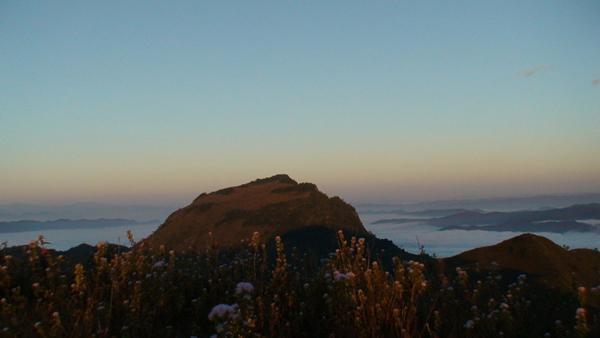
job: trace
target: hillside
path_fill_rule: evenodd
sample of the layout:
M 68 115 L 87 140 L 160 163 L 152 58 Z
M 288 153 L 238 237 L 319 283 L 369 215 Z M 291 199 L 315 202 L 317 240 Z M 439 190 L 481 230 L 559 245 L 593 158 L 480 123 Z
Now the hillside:
M 368 236 L 367 232 L 363 226 L 354 208 L 338 197 L 330 197 L 319 191 L 313 183 L 298 183 L 286 175 L 277 175 L 238 186 L 224 189 L 207 194 L 203 193 L 189 205 L 172 213 L 166 220 L 145 242 L 152 246 L 163 245 L 175 249 L 205 249 L 213 240 L 221 247 L 228 248 L 238 246 L 240 241 L 251 237 L 254 231 L 258 231 L 263 239 L 269 240 L 278 235 L 283 235 L 308 227 L 315 227 L 331 231 L 342 229 L 353 234 Z
M 600 252 L 588 249 L 568 250 L 543 237 L 531 234 L 524 234 L 490 246 L 482 247 L 467 251 L 445 260 L 453 265 L 476 265 L 485 270 L 492 269 L 509 270 L 530 275 L 536 280 L 548 286 L 569 289 L 580 286 L 592 287 L 597 285 L 600 281 Z

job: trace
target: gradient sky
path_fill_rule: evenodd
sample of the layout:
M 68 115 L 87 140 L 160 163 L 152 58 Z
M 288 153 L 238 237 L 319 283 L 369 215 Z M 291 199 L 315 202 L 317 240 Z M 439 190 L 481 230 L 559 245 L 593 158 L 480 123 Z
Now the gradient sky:
M 435 199 L 600 191 L 600 1 L 455 1 L 433 2 L 375 1 L 107 1 L 7 1 L 0 1 L 0 203 L 21 202 L 61 203 L 78 201 L 145 202 L 187 201 L 199 193 L 278 173 L 318 184 L 322 190 L 355 202 L 399 202 Z

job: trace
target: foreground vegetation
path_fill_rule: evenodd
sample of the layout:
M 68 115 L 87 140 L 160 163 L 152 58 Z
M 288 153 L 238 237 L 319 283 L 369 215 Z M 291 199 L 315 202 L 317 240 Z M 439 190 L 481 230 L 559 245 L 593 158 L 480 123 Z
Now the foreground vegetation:
M 150 248 L 140 243 L 128 252 L 110 252 L 105 244 L 99 244 L 91 262 L 73 264 L 45 249 L 43 237 L 28 245 L 24 258 L 18 259 L 2 252 L 0 259 L 0 337 L 204 337 L 214 335 L 220 337 L 547 337 L 594 337 L 600 332 L 597 309 L 589 306 L 591 300 L 600 296 L 597 288 L 579 290 L 579 299 L 547 292 L 536 287 L 523 274 L 508 282 L 500 273 L 437 268 L 415 261 L 403 262 L 396 258 L 386 269 L 380 261 L 371 261 L 364 239 L 346 239 L 340 231 L 338 250 L 327 259 L 316 260 L 294 251 L 287 256 L 282 241 L 277 237 L 273 256 L 256 233 L 244 243 L 244 249 L 224 252 L 213 245 L 204 253 L 166 251 L 164 247 Z

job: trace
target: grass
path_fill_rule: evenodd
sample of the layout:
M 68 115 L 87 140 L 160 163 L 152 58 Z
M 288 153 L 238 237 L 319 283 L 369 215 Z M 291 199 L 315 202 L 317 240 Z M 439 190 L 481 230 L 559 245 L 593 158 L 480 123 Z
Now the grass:
M 2 252 L 0 256 L 0 337 L 203 337 L 215 335 L 219 337 L 540 337 L 592 337 L 599 333 L 598 310 L 589 306 L 590 300 L 600 296 L 598 289 L 579 289 L 579 300 L 546 292 L 530 284 L 527 276 L 521 275 L 513 281 L 505 281 L 501 274 L 458 269 L 449 272 L 414 261 L 406 262 L 395 259 L 388 270 L 379 262 L 370 260 L 364 240 L 356 238 L 346 239 L 340 231 L 338 249 L 327 258 L 317 261 L 295 251 L 286 256 L 282 239 L 275 240 L 275 257 L 269 257 L 267 247 L 256 232 L 239 250 L 224 251 L 212 245 L 202 253 L 168 251 L 164 247 L 150 248 L 141 243 L 128 252 L 110 253 L 102 242 L 90 262 L 73 265 L 46 249 L 42 237 L 27 246 L 25 259 L 17 259 Z

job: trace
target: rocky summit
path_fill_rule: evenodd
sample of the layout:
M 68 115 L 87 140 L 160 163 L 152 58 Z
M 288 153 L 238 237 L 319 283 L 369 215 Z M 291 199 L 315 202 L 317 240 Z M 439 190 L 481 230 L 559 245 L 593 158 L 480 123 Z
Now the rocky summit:
M 185 250 L 189 249 L 202 250 L 214 243 L 223 248 L 231 248 L 240 245 L 241 241 L 250 238 L 255 231 L 259 232 L 263 240 L 269 240 L 278 235 L 284 236 L 291 233 L 296 233 L 300 230 L 317 228 L 335 231 L 341 229 L 350 233 L 368 236 L 367 232 L 363 226 L 355 209 L 338 197 L 329 197 L 320 191 L 314 184 L 297 182 L 286 175 L 276 175 L 268 178 L 260 179 L 242 185 L 202 194 L 195 199 L 191 204 L 172 213 L 166 220 L 145 242 L 152 246 L 163 245 L 171 249 Z

